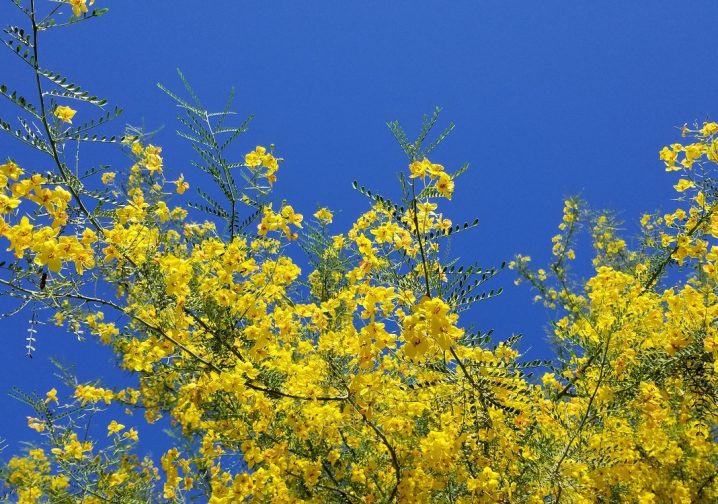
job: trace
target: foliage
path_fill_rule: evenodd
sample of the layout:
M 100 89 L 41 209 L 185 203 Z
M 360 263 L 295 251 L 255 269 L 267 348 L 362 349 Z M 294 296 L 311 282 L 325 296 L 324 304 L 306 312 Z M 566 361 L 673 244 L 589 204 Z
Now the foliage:
M 454 224 L 439 211 L 467 166 L 451 172 L 427 158 L 454 126 L 430 141 L 439 111 L 427 118 L 414 142 L 396 122 L 389 126 L 407 157 L 408 170 L 399 177 L 403 198 L 397 203 L 357 184 L 371 205 L 345 234 L 330 233 L 333 212 L 321 208 L 309 223 L 288 204 L 273 206 L 270 194 L 282 161 L 272 148 L 257 147 L 235 162 L 230 149 L 248 124 L 232 125 L 231 107 L 213 114 L 204 108 L 181 73 L 188 99 L 162 87 L 180 107 L 181 136 L 190 141 L 199 159 L 194 163 L 216 187 L 198 191 L 201 203 L 168 206 L 172 193 L 183 195 L 189 187 L 182 174 L 168 180 L 159 148 L 137 129 L 116 137 L 100 132 L 120 111 L 41 63 L 38 47 L 43 32 L 101 16 L 106 10 L 89 11 L 85 0 L 39 6 L 14 0 L 29 26 L 6 28 L 7 46 L 30 68 L 37 87 L 22 96 L 2 84 L 0 92 L 18 108 L 17 127 L 0 118 L 1 130 L 45 155 L 56 167 L 51 173 L 36 173 L 10 158 L 0 166 L 0 234 L 9 244 L 0 279 L 4 296 L 33 313 L 26 349 L 33 353 L 38 322 L 49 319 L 77 335 L 89 333 L 114 350 L 121 368 L 131 372 L 137 386 L 116 389 L 97 383 L 77 383 L 68 370 L 61 376 L 74 395 L 62 399 L 54 388 L 41 398 L 18 391 L 15 395 L 34 411 L 27 425 L 41 436 L 25 453 L 12 456 L 1 469 L 6 497 L 22 502 L 182 502 L 186 500 L 298 502 L 706 502 L 718 499 L 715 432 L 718 361 L 717 295 L 718 188 L 712 175 L 718 160 L 718 124 L 707 123 L 683 130 L 693 143 L 675 144 L 660 151 L 668 171 L 679 175 L 677 209 L 670 214 L 643 216 L 643 241 L 633 249 L 618 235 L 618 224 L 610 214 L 592 212 L 576 199 L 567 200 L 549 271 L 529 269 L 529 259 L 520 256 L 509 265 L 538 290 L 540 299 L 562 313 L 553 327 L 557 358 L 551 363 L 522 361 L 515 337 L 492 345 L 488 335 L 461 328 L 458 313 L 499 293 L 480 290 L 500 270 L 441 258 L 445 239 L 478 223 Z M 121 411 L 107 424 L 107 439 L 85 439 L 88 419 L 108 416 L 112 403 L 142 413 L 149 424 L 168 417 L 176 435 L 158 463 L 136 455 L 137 429 L 125 426 Z M 105 142 L 121 147 L 133 161 L 129 170 L 110 171 L 108 165 L 85 169 L 76 151 L 82 142 Z M 589 230 L 593 241 L 595 274 L 583 283 L 569 273 L 581 230 Z M 295 239 L 308 256 L 313 270 L 305 277 L 290 256 Z M 540 381 L 531 379 L 531 369 L 549 367 Z

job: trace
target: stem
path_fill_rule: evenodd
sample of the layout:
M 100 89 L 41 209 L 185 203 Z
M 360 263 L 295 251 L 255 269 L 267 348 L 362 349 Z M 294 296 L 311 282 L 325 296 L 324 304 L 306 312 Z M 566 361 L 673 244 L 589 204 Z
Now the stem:
M 63 294 L 65 297 L 103 305 L 110 307 L 142 324 L 150 330 L 173 344 L 199 362 L 216 372 L 221 373 L 222 369 L 216 365 L 200 356 L 196 353 L 172 337 L 167 334 L 160 328 L 153 325 L 139 317 L 128 312 L 119 305 L 111 301 L 79 294 L 71 294 Z M 341 401 L 346 400 L 349 396 L 320 396 L 316 397 L 302 396 L 287 393 L 274 389 L 266 388 L 255 384 L 247 380 L 245 384 L 248 388 L 266 393 L 271 396 L 278 396 L 300 400 L 311 401 L 315 400 L 320 401 Z M 42 293 L 18 286 L 0 278 L 0 284 L 34 297 L 39 297 Z
M 391 502 L 395 499 L 401 479 L 401 470 L 399 461 L 395 450 L 382 431 L 368 419 L 366 415 L 359 410 L 356 405 L 352 402 L 355 408 L 361 415 L 366 424 L 374 431 L 388 450 L 390 454 L 396 477 L 396 481 L 387 501 L 387 502 Z
M 412 196 L 413 218 L 415 226 L 416 236 L 419 246 L 423 267 L 426 293 L 427 297 L 431 298 L 431 292 L 429 280 L 428 269 L 424 248 L 419 227 L 418 217 L 417 200 L 415 190 L 415 179 L 412 179 Z
M 673 255 L 678 251 L 680 245 L 676 244 L 670 251 L 668 254 L 645 283 L 641 295 L 652 288 L 654 284 L 665 270 L 671 260 Z M 707 211 L 685 235 L 689 237 L 693 236 L 707 220 L 711 217 L 718 207 L 718 203 L 707 210 Z
M 562 464 L 567 457 L 571 447 L 581 432 L 588 418 L 596 396 L 605 375 L 605 369 L 612 332 L 609 332 L 603 354 L 599 376 L 596 385 L 590 398 L 584 414 L 575 433 L 573 435 L 567 444 L 553 472 L 557 482 L 558 488 L 556 502 L 558 503 L 560 499 L 562 491 L 559 475 L 559 471 Z
M 432 298 L 429 279 L 428 268 L 418 220 L 417 201 L 415 187 L 415 179 L 412 179 L 412 183 L 411 187 L 412 193 L 413 218 L 415 227 L 415 235 L 419 245 L 422 261 L 426 294 L 428 298 Z M 466 368 L 453 346 L 451 346 L 450 351 L 462 372 L 471 386 L 479 392 L 479 399 L 485 414 L 488 411 L 483 393 L 479 386 L 475 382 Z M 489 418 L 487 414 L 487 419 Z
M 38 94 L 41 120 L 45 131 L 47 135 L 51 150 L 51 155 L 59 169 L 60 174 L 73 197 L 76 201 L 82 213 L 86 215 L 99 234 L 104 237 L 104 230 L 91 212 L 86 207 L 73 183 L 72 184 L 66 167 L 60 159 L 58 149 L 52 129 L 47 118 L 47 112 L 42 85 L 39 62 L 38 39 L 38 24 L 36 20 L 35 0 L 30 0 L 31 11 L 30 18 L 32 26 L 33 38 L 33 50 L 34 64 L 33 68 L 35 76 L 36 86 Z

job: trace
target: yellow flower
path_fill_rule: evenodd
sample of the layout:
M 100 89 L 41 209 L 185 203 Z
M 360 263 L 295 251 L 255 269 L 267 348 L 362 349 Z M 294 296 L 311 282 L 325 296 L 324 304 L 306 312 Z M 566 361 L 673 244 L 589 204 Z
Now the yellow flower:
M 28 427 L 36 431 L 42 433 L 45 429 L 45 424 L 42 420 L 32 417 L 27 416 L 27 421 Z
M 411 173 L 410 177 L 412 178 L 425 177 L 427 170 L 431 163 L 426 158 L 421 161 L 415 161 L 410 164 L 409 169 Z
M 77 399 L 79 399 L 82 405 L 89 403 L 93 404 L 103 400 L 106 405 L 110 404 L 114 396 L 112 390 L 95 387 L 90 385 L 77 385 L 74 395 Z M 88 316 L 88 324 L 91 327 L 96 324 L 96 319 L 100 318 L 99 313 L 95 316 Z
M 256 168 L 262 165 L 263 159 L 266 153 L 266 148 L 261 146 L 257 146 L 255 150 L 245 155 L 245 164 L 250 168 Z
M 47 459 L 44 450 L 40 448 L 36 448 L 28 451 L 28 455 L 34 459 L 38 461 L 43 461 Z
M 267 152 L 266 148 L 262 146 L 257 146 L 254 151 L 250 152 L 245 155 L 245 164 L 250 170 L 254 171 L 261 166 L 266 167 L 266 172 L 261 175 L 271 184 L 276 181 L 276 175 L 275 175 L 279 168 L 279 160 L 273 156 L 273 154 Z
M 333 220 L 333 213 L 326 208 L 322 208 L 312 215 L 316 218 L 322 222 L 326 224 L 330 224 Z
M 57 390 L 53 387 L 51 390 L 46 393 L 46 398 L 45 403 L 48 403 L 53 401 L 57 404 L 59 402 L 57 398 Z
M 714 122 L 706 122 L 703 127 L 700 131 L 702 135 L 707 136 L 709 136 L 718 132 L 718 124 Z
M 431 163 L 426 157 L 421 161 L 415 161 L 410 164 L 409 168 L 411 173 L 410 178 L 425 177 L 427 174 L 434 179 L 444 173 L 444 168 L 442 165 Z
M 116 176 L 116 172 L 106 172 L 102 174 L 101 179 L 103 184 L 110 184 L 114 182 Z
M 163 160 L 160 154 L 163 148 L 152 145 L 148 145 L 144 150 L 144 156 L 142 160 L 142 163 L 147 170 L 152 173 L 158 172 L 161 173 L 163 166 Z
M 178 194 L 182 194 L 190 187 L 188 183 L 184 180 L 184 177 L 182 173 L 179 178 L 175 181 L 176 187 L 176 191 Z
M 5 180 L 3 186 L 6 184 L 8 179 L 17 180 L 24 172 L 14 161 L 10 161 L 0 166 L 0 180 Z
M 51 482 L 51 489 L 55 491 L 59 491 L 64 489 L 69 486 L 70 482 L 68 477 L 60 474 L 61 475 L 56 475 L 52 477 Z
M 114 420 L 113 419 L 107 427 L 108 433 L 107 435 L 110 436 L 123 430 L 126 427 L 122 424 L 120 424 Z
M 301 223 L 303 219 L 302 215 L 295 212 L 292 206 L 288 205 L 281 208 L 281 215 L 285 220 L 287 224 L 293 225 L 301 229 Z
M 674 165 L 677 159 L 677 155 L 676 151 L 666 146 L 659 152 L 659 158 L 665 162 L 670 168 Z
M 170 217 L 170 212 L 168 207 L 164 201 L 160 201 L 157 206 L 155 210 L 155 214 L 159 217 L 162 223 L 166 222 Z
M 72 6 L 73 14 L 78 17 L 84 13 L 88 12 L 86 4 L 86 0 L 68 0 L 68 3 Z
M 427 164 L 427 169 L 431 177 L 437 177 L 445 173 L 444 171 L 444 167 L 442 165 L 429 162 L 427 158 L 423 161 Z
M 59 106 L 55 108 L 54 113 L 55 117 L 56 117 L 62 121 L 68 123 L 72 123 L 72 120 L 76 113 L 75 110 L 67 106 Z
M 4 194 L 0 194 L 0 213 L 9 213 L 20 205 L 21 201 L 20 199 L 10 197 Z
M 451 177 L 444 172 L 440 172 L 438 180 L 436 184 L 436 188 L 442 195 L 448 199 L 451 199 L 454 189 L 455 185 Z
M 695 186 L 695 183 L 689 180 L 685 179 L 680 179 L 678 183 L 679 184 L 677 184 L 673 186 L 677 192 L 683 192 L 688 189 Z

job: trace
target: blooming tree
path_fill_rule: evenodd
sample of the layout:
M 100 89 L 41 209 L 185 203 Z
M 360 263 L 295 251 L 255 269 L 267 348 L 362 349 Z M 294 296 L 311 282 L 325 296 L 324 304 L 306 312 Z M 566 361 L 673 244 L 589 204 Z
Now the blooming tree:
M 398 124 L 389 125 L 408 161 L 400 177 L 402 199 L 398 203 L 356 184 L 370 204 L 345 233 L 332 229 L 332 212 L 324 207 L 307 219 L 286 203 L 272 203 L 271 192 L 283 161 L 273 146 L 255 148 L 236 160 L 231 153 L 247 124 L 233 125 L 229 108 L 213 114 L 204 108 L 186 81 L 183 94 L 163 88 L 180 107 L 181 134 L 197 153 L 196 166 L 213 186 L 190 199 L 184 175 L 165 171 L 161 151 L 144 132 L 131 129 L 115 137 L 101 133 L 120 112 L 49 67 L 41 56 L 46 31 L 95 19 L 106 13 L 83 0 L 55 2 L 13 0 L 27 24 L 5 28 L 6 44 L 34 77 L 35 88 L 19 92 L 0 84 L 0 93 L 18 107 L 18 118 L 0 121 L 0 130 L 42 154 L 53 169 L 44 173 L 18 158 L 0 163 L 0 237 L 7 245 L 0 277 L 4 300 L 15 299 L 37 319 L 48 317 L 71 333 L 87 332 L 115 352 L 119 367 L 132 373 L 134 386 L 79 382 L 66 376 L 73 393 L 65 398 L 54 388 L 43 397 L 17 392 L 29 407 L 28 427 L 38 433 L 31 448 L 7 458 L 0 472 L 7 498 L 23 502 L 247 502 L 708 502 L 718 499 L 715 432 L 718 367 L 717 281 L 718 187 L 713 176 L 718 157 L 718 123 L 683 128 L 685 140 L 659 152 L 678 194 L 673 213 L 644 215 L 642 241 L 632 249 L 621 237 L 611 214 L 591 211 L 578 199 L 567 200 L 549 267 L 533 271 L 527 257 L 518 256 L 509 266 L 538 290 L 538 297 L 561 314 L 553 325 L 556 358 L 550 362 L 524 362 L 513 338 L 497 342 L 462 325 L 459 313 L 499 293 L 483 287 L 500 269 L 458 264 L 441 253 L 447 238 L 477 224 L 451 222 L 441 211 L 466 167 L 451 171 L 434 161 L 434 151 L 452 128 L 432 136 L 438 113 L 426 118 L 418 138 L 410 140 Z M 158 461 L 137 454 L 140 426 L 126 427 L 136 411 L 150 424 L 167 418 L 176 435 Z M 132 160 L 125 169 L 89 168 L 76 156 L 79 143 L 102 142 L 123 150 Z M 592 236 L 595 273 L 583 283 L 569 272 L 580 233 Z M 88 412 L 105 410 L 107 437 L 84 438 Z M 303 275 L 293 258 L 299 243 L 312 270 Z M 30 353 L 36 340 L 31 331 L 27 344 Z

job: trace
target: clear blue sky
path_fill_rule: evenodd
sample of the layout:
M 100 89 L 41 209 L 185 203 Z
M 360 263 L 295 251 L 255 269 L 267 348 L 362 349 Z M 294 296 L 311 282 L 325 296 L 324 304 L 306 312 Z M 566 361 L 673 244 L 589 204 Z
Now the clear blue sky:
M 279 174 L 278 198 L 286 197 L 299 211 L 310 215 L 319 203 L 340 211 L 333 227 L 343 232 L 368 202 L 351 189 L 352 179 L 388 194 L 397 194 L 396 172 L 406 169 L 404 158 L 384 124 L 397 118 L 412 133 L 417 131 L 422 115 L 441 105 L 443 122 L 455 121 L 457 130 L 432 159 L 453 169 L 468 161 L 472 168 L 459 181 L 449 217 L 482 220 L 479 229 L 455 242 L 452 250 L 466 260 L 491 266 L 522 252 L 545 264 L 565 196 L 580 194 L 595 206 L 620 210 L 628 230 L 634 230 L 642 212 L 669 205 L 671 179 L 657 159 L 658 149 L 676 139 L 681 124 L 716 116 L 718 58 L 713 41 L 718 1 L 547 1 L 362 2 L 117 1 L 97 0 L 96 6 L 112 9 L 106 17 L 70 30 L 49 34 L 44 40 L 44 65 L 61 70 L 95 93 L 101 93 L 126 111 L 115 127 L 120 131 L 124 122 L 152 129 L 166 126 L 156 139 L 163 147 L 169 174 L 183 172 L 195 188 L 203 181 L 189 166 L 191 150 L 175 137 L 175 105 L 154 86 L 157 81 L 179 89 L 175 69 L 180 66 L 208 106 L 219 108 L 230 86 L 237 87 L 236 111 L 256 116 L 237 156 L 259 144 L 275 143 L 285 161 Z M 0 435 L 16 449 L 18 440 L 32 438 L 23 420 L 30 411 L 6 395 L 12 385 L 44 393 L 52 381 L 48 357 L 53 354 L 77 363 L 80 379 L 107 377 L 110 384 L 124 381 L 111 367 L 109 353 L 91 341 L 80 343 L 50 327 L 42 328 L 34 360 L 23 358 L 27 312 L 0 324 L 3 347 L 0 366 Z M 501 299 L 479 305 L 470 318 L 504 336 L 523 332 L 530 357 L 547 356 L 544 329 L 550 314 L 531 302 L 532 292 L 512 286 L 513 276 L 508 272 L 491 286 L 507 288 Z M 26 69 L 8 51 L 0 52 L 0 80 L 28 89 Z M 0 137 L 0 159 L 10 155 L 30 169 L 47 170 L 47 165 L 30 166 L 28 154 L 7 137 Z M 110 160 L 119 170 L 127 165 L 118 153 L 110 149 L 86 153 L 86 166 Z M 15 17 L 8 2 L 0 4 L 0 21 Z M 0 117 L 11 109 L 0 103 Z

